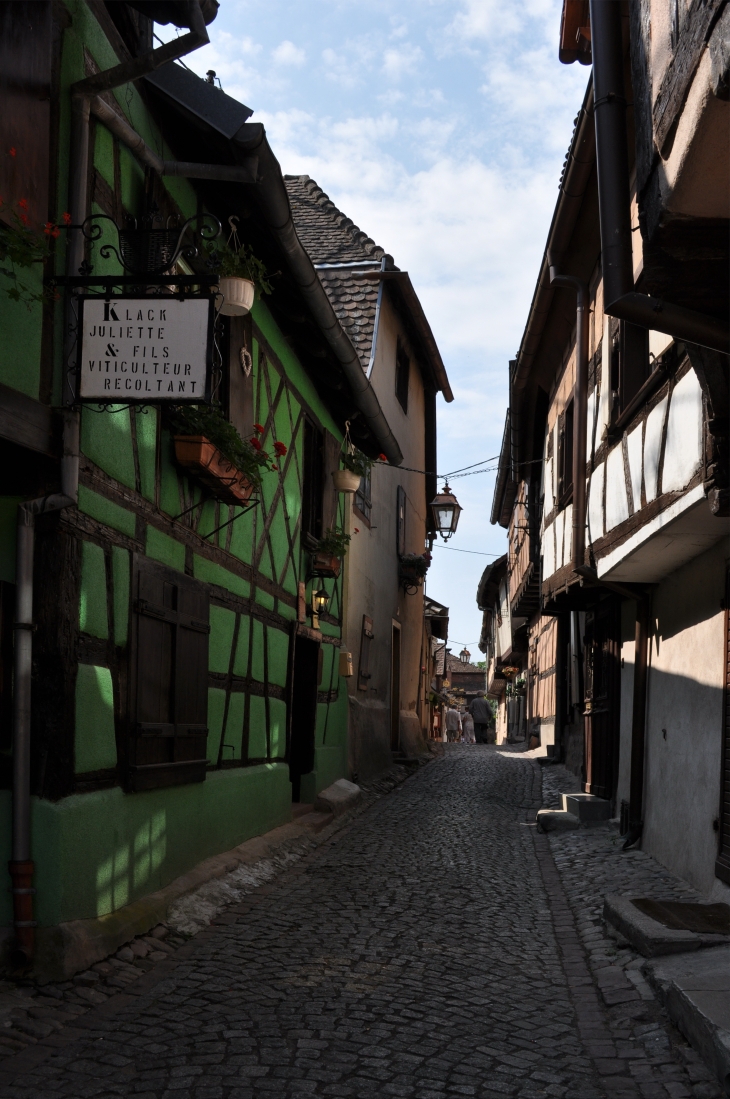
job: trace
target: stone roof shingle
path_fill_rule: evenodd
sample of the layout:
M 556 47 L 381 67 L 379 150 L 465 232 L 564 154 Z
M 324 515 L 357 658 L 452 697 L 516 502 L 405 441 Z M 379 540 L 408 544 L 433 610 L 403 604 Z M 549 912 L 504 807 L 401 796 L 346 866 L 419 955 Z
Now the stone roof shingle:
M 379 268 L 386 253 L 335 206 L 324 191 L 309 176 L 284 176 L 297 235 L 318 270 L 318 275 L 339 320 L 357 352 L 364 370 L 368 368 L 371 354 L 379 283 L 357 279 L 351 267 L 318 267 L 323 264 L 361 264 L 365 270 Z

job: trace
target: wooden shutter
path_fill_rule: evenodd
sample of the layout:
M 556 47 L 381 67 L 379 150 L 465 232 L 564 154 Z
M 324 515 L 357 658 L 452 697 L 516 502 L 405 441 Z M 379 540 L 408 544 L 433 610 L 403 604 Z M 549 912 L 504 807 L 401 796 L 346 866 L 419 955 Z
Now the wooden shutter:
M 322 528 L 323 532 L 336 526 L 339 495 L 335 489 L 331 474 L 339 468 L 340 450 L 340 443 L 333 435 L 325 430 L 324 437 L 324 471 L 322 517 Z
M 402 557 L 406 552 L 406 496 L 405 491 L 402 486 L 398 486 L 397 491 L 397 554 Z
M 374 636 L 373 631 L 373 621 L 368 615 L 363 615 L 361 635 L 360 651 L 358 671 L 358 690 L 367 691 L 371 677 L 370 668 L 370 649 L 372 640 Z
M 323 433 L 308 419 L 304 420 L 303 457 L 302 512 L 302 533 L 315 540 L 320 539 L 323 533 L 322 520 L 324 477 L 324 446 Z
M 132 722 L 128 758 L 128 780 L 131 790 L 141 790 L 204 780 L 206 771 L 208 650 L 209 618 L 208 595 L 205 587 L 192 579 L 138 555 L 135 559 L 135 606 L 133 643 Z
M 730 885 L 730 569 L 727 570 L 726 581 L 724 640 L 724 687 L 722 717 L 721 804 L 720 806 L 718 854 L 715 869 L 716 876 Z

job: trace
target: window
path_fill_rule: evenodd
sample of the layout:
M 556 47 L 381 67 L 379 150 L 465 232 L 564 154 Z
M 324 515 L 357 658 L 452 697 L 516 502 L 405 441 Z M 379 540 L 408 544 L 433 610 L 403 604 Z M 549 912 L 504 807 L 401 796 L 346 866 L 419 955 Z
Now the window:
M 196 580 L 137 555 L 134 562 L 133 683 L 127 763 L 129 788 L 138 791 L 204 780 L 206 771 L 209 602 L 207 589 Z
M 397 491 L 397 552 L 400 558 L 406 554 L 406 495 L 402 486 L 398 486 Z
M 360 486 L 355 494 L 354 501 L 354 506 L 356 510 L 365 522 L 370 523 L 372 510 L 371 489 L 371 469 L 361 478 Z
M 324 478 L 324 442 L 323 433 L 309 420 L 305 418 L 304 425 L 303 475 L 302 494 L 302 535 L 310 540 L 319 540 L 323 534 L 322 525 Z
M 370 653 L 371 643 L 374 637 L 373 630 L 373 621 L 368 615 L 363 615 L 361 634 L 360 653 L 358 671 L 358 690 L 364 691 L 368 689 L 371 677 L 370 666 Z
M 649 334 L 647 329 L 624 321 L 612 321 L 612 329 L 610 374 L 610 381 L 612 393 L 612 416 L 614 420 L 625 410 L 648 377 L 650 371 L 649 348 Z
M 559 418 L 559 466 L 558 471 L 559 479 L 558 492 L 559 506 L 564 507 L 571 501 L 573 492 L 573 436 L 574 414 L 574 402 L 572 398 Z
M 409 376 L 410 372 L 410 361 L 399 339 L 397 344 L 396 353 L 396 375 L 395 379 L 396 389 L 396 396 L 404 412 L 407 413 L 408 405 Z

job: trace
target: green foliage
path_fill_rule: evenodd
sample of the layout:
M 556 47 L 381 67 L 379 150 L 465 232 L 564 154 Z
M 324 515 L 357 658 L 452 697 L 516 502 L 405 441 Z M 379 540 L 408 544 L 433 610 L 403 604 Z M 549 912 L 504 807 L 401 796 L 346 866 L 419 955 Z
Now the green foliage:
M 400 558 L 400 570 L 402 574 L 421 578 L 425 577 L 430 565 L 430 555 L 407 553 Z
M 368 458 L 365 454 L 355 447 L 351 447 L 344 452 L 341 457 L 342 464 L 345 468 L 362 477 L 367 475 L 373 464 L 372 460 Z
M 262 470 L 275 468 L 267 452 L 263 450 L 257 438 L 247 441 L 242 439 L 235 427 L 225 417 L 218 405 L 196 405 L 186 404 L 172 407 L 169 411 L 170 425 L 175 433 L 181 435 L 204 436 L 215 445 L 222 455 L 256 487 L 260 487 Z
M 336 527 L 328 529 L 319 541 L 317 548 L 318 552 L 338 557 L 342 557 L 346 552 L 351 539 L 351 535 L 345 533 L 341 528 Z
M 252 248 L 244 243 L 237 250 L 226 244 L 217 247 L 209 253 L 209 258 L 219 269 L 220 277 L 235 277 L 248 279 L 253 282 L 260 295 L 268 295 L 272 293 L 272 288 L 265 265 L 254 254 Z
M 0 222 L 0 273 L 12 283 L 5 292 L 8 298 L 14 301 L 22 301 L 30 307 L 35 303 L 42 302 L 50 295 L 47 289 L 38 290 L 27 284 L 19 275 L 19 270 L 29 270 L 36 264 L 43 264 L 49 256 L 51 239 L 55 239 L 59 234 L 59 228 L 48 222 L 42 232 L 32 229 L 24 212 L 25 207 L 21 206 L 20 215 L 14 210 L 8 211 L 12 223 Z

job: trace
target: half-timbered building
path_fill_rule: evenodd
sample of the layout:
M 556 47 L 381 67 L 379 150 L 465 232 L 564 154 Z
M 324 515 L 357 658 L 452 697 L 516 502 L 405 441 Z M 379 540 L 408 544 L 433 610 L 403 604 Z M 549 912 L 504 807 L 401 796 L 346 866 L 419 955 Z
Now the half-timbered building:
M 348 521 L 333 482 L 347 422 L 358 448 L 397 464 L 403 457 L 348 334 L 338 320 L 295 230 L 282 172 L 252 111 L 173 61 L 205 42 L 216 3 L 105 3 L 95 0 L 0 5 L 0 179 L 3 261 L 0 277 L 0 444 L 5 460 L 0 508 L 2 851 L 11 864 L 13 892 L 4 892 L 2 920 L 19 956 L 59 975 L 84 967 L 150 925 L 142 900 L 206 858 L 291 819 L 292 801 L 312 802 L 318 790 L 347 773 L 348 701 L 339 662 L 344 616 L 343 577 L 318 575 L 312 559 L 323 533 Z M 101 295 L 112 320 L 130 320 L 127 293 L 152 314 L 181 297 L 208 295 L 212 280 L 200 239 L 190 235 L 204 215 L 236 230 L 270 276 L 271 294 L 257 297 L 248 315 L 225 317 L 212 311 L 208 389 L 224 423 L 271 455 L 254 498 L 243 507 L 235 466 L 186 457 L 179 422 L 163 401 L 141 400 L 121 363 L 117 404 L 81 401 L 77 381 L 78 294 Z M 184 241 L 190 247 L 161 280 L 116 262 L 127 255 L 117 229 L 148 217 L 168 228 L 196 218 Z M 177 23 L 180 35 L 162 47 L 152 41 L 153 20 Z M 105 215 L 103 237 L 81 230 L 90 215 Z M 29 259 L 10 246 L 18 240 L 35 250 Z
M 728 98 L 727 94 L 728 12 L 723 3 L 679 4 L 564 1 L 559 58 L 594 65 L 561 178 L 560 192 L 520 350 L 510 366 L 510 408 L 492 517 L 510 531 L 509 573 L 514 615 L 539 568 L 539 606 L 529 609 L 537 676 L 551 667 L 554 683 L 537 708 L 555 715 L 552 752 L 573 768 L 583 791 L 605 800 L 609 812 L 619 817 L 627 844 L 638 843 L 706 894 L 723 895 L 730 878 L 727 692 L 728 460 Z

